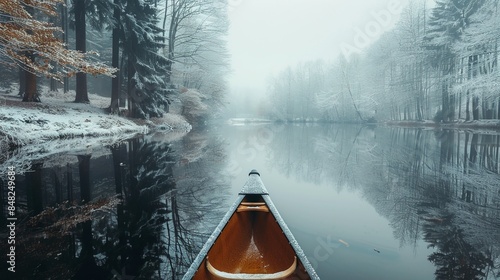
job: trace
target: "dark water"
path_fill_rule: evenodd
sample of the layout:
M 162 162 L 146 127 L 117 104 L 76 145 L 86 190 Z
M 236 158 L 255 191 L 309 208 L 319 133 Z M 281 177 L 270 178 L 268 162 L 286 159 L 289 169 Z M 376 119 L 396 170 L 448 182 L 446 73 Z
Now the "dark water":
M 1 279 L 180 279 L 205 241 L 233 201 L 251 169 L 257 168 L 278 209 L 322 279 L 500 279 L 500 193 L 499 160 L 500 136 L 496 134 L 478 134 L 453 130 L 446 131 L 378 127 L 281 125 L 215 126 L 208 131 L 193 131 L 178 141 L 161 134 L 127 141 L 119 145 L 92 150 L 86 153 L 57 154 L 31 163 L 31 172 L 16 176 L 17 229 L 16 234 L 16 278 L 7 272 L 8 264 L 2 260 Z M 8 252 L 6 227 L 8 214 L 7 193 L 3 191 L 2 225 L 0 249 L 4 260 Z M 7 186 L 7 175 L 2 175 L 1 184 L 5 191 Z

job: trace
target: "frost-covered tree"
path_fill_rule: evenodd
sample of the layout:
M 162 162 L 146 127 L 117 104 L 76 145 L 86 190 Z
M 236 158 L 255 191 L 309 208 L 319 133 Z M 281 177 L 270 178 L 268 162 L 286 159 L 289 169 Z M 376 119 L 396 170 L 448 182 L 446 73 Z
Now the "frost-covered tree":
M 294 70 L 289 66 L 278 74 L 277 77 L 273 77 L 271 83 L 269 87 L 270 88 L 269 97 L 273 105 L 272 108 L 272 114 L 274 118 L 281 120 L 292 120 L 296 117 L 294 110 L 294 101 L 296 85 L 295 76 Z
M 187 20 L 182 29 L 178 31 L 176 43 L 176 55 L 178 62 L 173 73 L 172 82 L 181 84 L 185 87 L 192 88 L 204 93 L 207 97 L 206 102 L 213 114 L 224 105 L 224 96 L 226 88 L 226 84 L 225 77 L 228 73 L 229 57 L 226 47 L 225 39 L 227 31 L 229 25 L 226 12 L 227 2 L 222 0 L 204 2 L 199 14 L 197 17 Z
M 467 93 L 467 102 L 466 107 L 467 119 L 471 119 L 470 112 L 469 99 L 472 98 L 472 116 L 474 119 L 485 118 L 493 118 L 498 119 L 500 116 L 500 112 L 498 88 L 500 84 L 500 71 L 498 71 L 498 60 L 499 58 L 498 41 L 500 37 L 500 5 L 497 0 L 486 0 L 476 13 L 471 16 L 470 23 L 467 29 L 463 33 L 461 41 L 454 45 L 454 51 L 459 54 L 460 58 L 458 62 L 460 70 L 458 84 L 453 88 L 458 94 Z
M 131 0 L 123 2 L 123 12 L 120 20 L 122 27 L 122 31 L 121 38 L 123 50 L 123 54 L 126 60 L 127 90 L 129 111 L 130 116 L 140 118 L 157 117 L 161 117 L 168 106 L 168 101 L 166 96 L 169 90 L 165 76 L 167 72 L 168 63 L 168 59 L 159 53 L 160 49 L 164 47 L 163 40 L 161 34 L 162 30 L 158 26 L 157 11 L 152 0 Z
M 442 105 L 440 118 L 444 121 L 449 121 L 455 119 L 456 97 L 450 90 L 452 83 L 452 78 L 455 70 L 455 63 L 457 56 L 453 49 L 453 45 L 460 40 L 466 28 L 470 25 L 471 17 L 483 4 L 485 0 L 474 0 L 470 1 L 462 0 L 439 0 L 433 9 L 428 24 L 428 31 L 424 39 L 426 46 L 429 50 L 428 55 L 430 60 L 435 68 L 439 69 L 440 75 Z
M 181 92 L 180 97 L 182 104 L 181 114 L 186 117 L 187 120 L 192 124 L 199 124 L 207 114 L 209 112 L 206 100 L 207 99 L 205 95 L 195 90 L 188 90 Z
M 427 10 L 424 1 L 410 1 L 403 11 L 399 21 L 393 29 L 384 34 L 358 56 L 346 61 L 339 57 L 327 66 L 326 85 L 309 87 L 318 83 L 312 81 L 323 75 L 307 70 L 307 63 L 291 69 L 287 78 L 286 69 L 270 82 L 270 98 L 275 117 L 284 119 L 301 118 L 304 112 L 312 112 L 306 109 L 309 100 L 314 100 L 315 112 L 304 114 L 310 117 L 317 111 L 325 121 L 352 121 L 374 117 L 399 121 L 416 121 L 431 120 L 449 122 L 460 120 L 500 119 L 500 96 L 498 92 L 500 81 L 498 42 L 500 31 L 499 0 L 437 0 L 433 8 Z M 316 93 L 309 97 L 311 89 Z
M 370 49 L 367 57 L 380 57 L 387 61 L 383 64 L 379 64 L 381 60 L 373 61 L 368 64 L 375 65 L 383 65 L 385 74 L 389 81 L 388 94 L 391 98 L 384 101 L 391 103 L 391 116 L 393 119 L 416 120 L 431 119 L 432 115 L 430 108 L 433 107 L 428 96 L 429 87 L 427 83 L 427 76 L 432 73 L 432 69 L 426 59 L 425 50 L 423 46 L 422 41 L 426 31 L 425 23 L 427 18 L 425 7 L 413 0 L 403 11 L 399 23 L 391 33 L 384 36 L 385 38 L 376 44 L 379 46 Z M 377 66 L 371 71 L 376 72 Z
M 172 72 L 172 66 L 174 62 L 179 60 L 183 57 L 179 53 L 177 46 L 188 40 L 195 40 L 199 43 L 197 39 L 190 36 L 186 36 L 186 34 L 180 34 L 185 26 L 189 22 L 202 13 L 202 10 L 210 1 L 190 0 L 165 0 L 165 6 L 163 22 L 164 38 L 166 41 L 166 55 L 168 59 L 166 78 L 167 82 L 170 83 Z M 167 21 L 169 21 L 169 25 L 167 29 Z M 168 34 L 164 33 L 168 30 Z
M 89 63 L 84 54 L 79 52 L 66 49 L 64 43 L 57 37 L 61 30 L 50 23 L 37 19 L 36 13 L 42 13 L 48 16 L 56 16 L 56 7 L 60 0 L 40 0 L 22 1 L 0 0 L 0 8 L 3 18 L 0 22 L 0 63 L 12 66 L 20 66 L 25 72 L 25 80 L 26 86 L 23 101 L 39 101 L 36 88 L 36 74 L 43 75 L 60 80 L 63 76 L 74 75 L 79 72 L 98 74 L 112 75 L 115 70 L 100 63 Z M 58 66 L 54 72 L 54 65 Z
M 168 58 L 166 79 L 168 83 L 177 84 L 189 88 L 193 88 L 201 92 L 207 97 L 205 101 L 213 112 L 225 105 L 223 100 L 226 88 L 226 82 L 224 78 L 228 72 L 228 55 L 225 46 L 225 38 L 229 24 L 227 17 L 227 1 L 223 0 L 208 1 L 192 0 L 164 0 L 163 23 L 165 43 L 164 55 Z
M 269 100 L 272 104 L 271 114 L 273 118 L 290 121 L 308 121 L 320 119 L 324 121 L 347 122 L 364 122 L 373 117 L 378 103 L 374 99 L 372 88 L 366 81 L 372 80 L 369 74 L 362 66 L 358 57 L 354 57 L 349 62 L 341 57 L 334 62 L 328 64 L 321 60 L 312 61 L 298 64 L 293 67 L 288 67 L 270 80 L 269 85 Z

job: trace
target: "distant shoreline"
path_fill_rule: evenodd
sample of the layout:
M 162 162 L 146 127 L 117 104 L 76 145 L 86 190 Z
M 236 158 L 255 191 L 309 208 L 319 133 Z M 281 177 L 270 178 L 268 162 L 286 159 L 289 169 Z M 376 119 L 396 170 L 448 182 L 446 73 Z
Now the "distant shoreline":
M 431 121 L 388 121 L 384 123 L 389 126 L 410 127 L 414 128 L 425 127 L 433 128 L 450 129 L 466 129 L 477 130 L 481 129 L 494 130 L 500 132 L 500 120 L 491 120 L 469 121 L 460 120 L 455 122 L 442 123 L 438 123 Z
M 282 120 L 277 119 L 249 118 L 231 118 L 226 122 L 233 125 L 256 124 L 333 124 L 347 124 L 358 125 L 377 126 L 382 125 L 396 127 L 423 128 L 446 129 L 460 129 L 479 130 L 481 129 L 492 130 L 500 132 L 500 120 L 491 120 L 469 121 L 462 120 L 446 123 L 437 123 L 431 120 L 419 121 L 392 121 L 370 122 L 344 122 L 313 119 Z

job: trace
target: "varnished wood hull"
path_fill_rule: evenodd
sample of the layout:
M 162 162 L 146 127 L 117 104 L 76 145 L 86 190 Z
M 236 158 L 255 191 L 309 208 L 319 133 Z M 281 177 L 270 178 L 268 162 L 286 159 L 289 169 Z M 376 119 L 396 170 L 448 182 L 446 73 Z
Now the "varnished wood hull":
M 184 279 L 287 279 L 319 279 L 280 216 L 262 184 L 260 191 L 258 184 L 261 178 L 251 177 L 259 174 L 255 172 L 250 174 L 250 187 L 242 190 L 237 200 L 226 215 L 217 229 L 204 247 L 186 275 Z

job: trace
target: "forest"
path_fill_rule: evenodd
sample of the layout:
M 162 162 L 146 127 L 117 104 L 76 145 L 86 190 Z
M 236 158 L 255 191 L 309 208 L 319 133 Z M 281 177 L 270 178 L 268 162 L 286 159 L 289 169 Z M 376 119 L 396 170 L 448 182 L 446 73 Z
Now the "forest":
M 126 108 L 128 116 L 138 118 L 160 117 L 169 111 L 169 105 L 173 102 L 180 102 L 213 112 L 221 107 L 225 90 L 225 74 L 228 70 L 228 57 L 224 37 L 228 30 L 227 1 L 175 0 L 26 0 L 20 1 L 0 0 L 0 58 L 1 86 L 11 92 L 17 91 L 25 102 L 40 102 L 43 91 L 76 90 L 75 102 L 89 103 L 89 91 L 110 98 L 109 112 L 117 113 L 120 108 Z M 194 89 L 191 94 L 179 95 L 188 89 Z M 87 75 L 100 76 L 96 78 Z
M 424 1 L 411 1 L 404 9 L 393 29 L 380 35 L 370 46 L 359 53 L 348 50 L 333 61 L 320 60 L 303 62 L 285 69 L 271 79 L 268 85 L 270 105 L 259 108 L 273 119 L 298 121 L 317 120 L 339 122 L 410 121 L 431 121 L 447 123 L 500 119 L 500 74 L 498 70 L 500 27 L 499 0 L 436 0 L 434 7 L 427 7 Z

